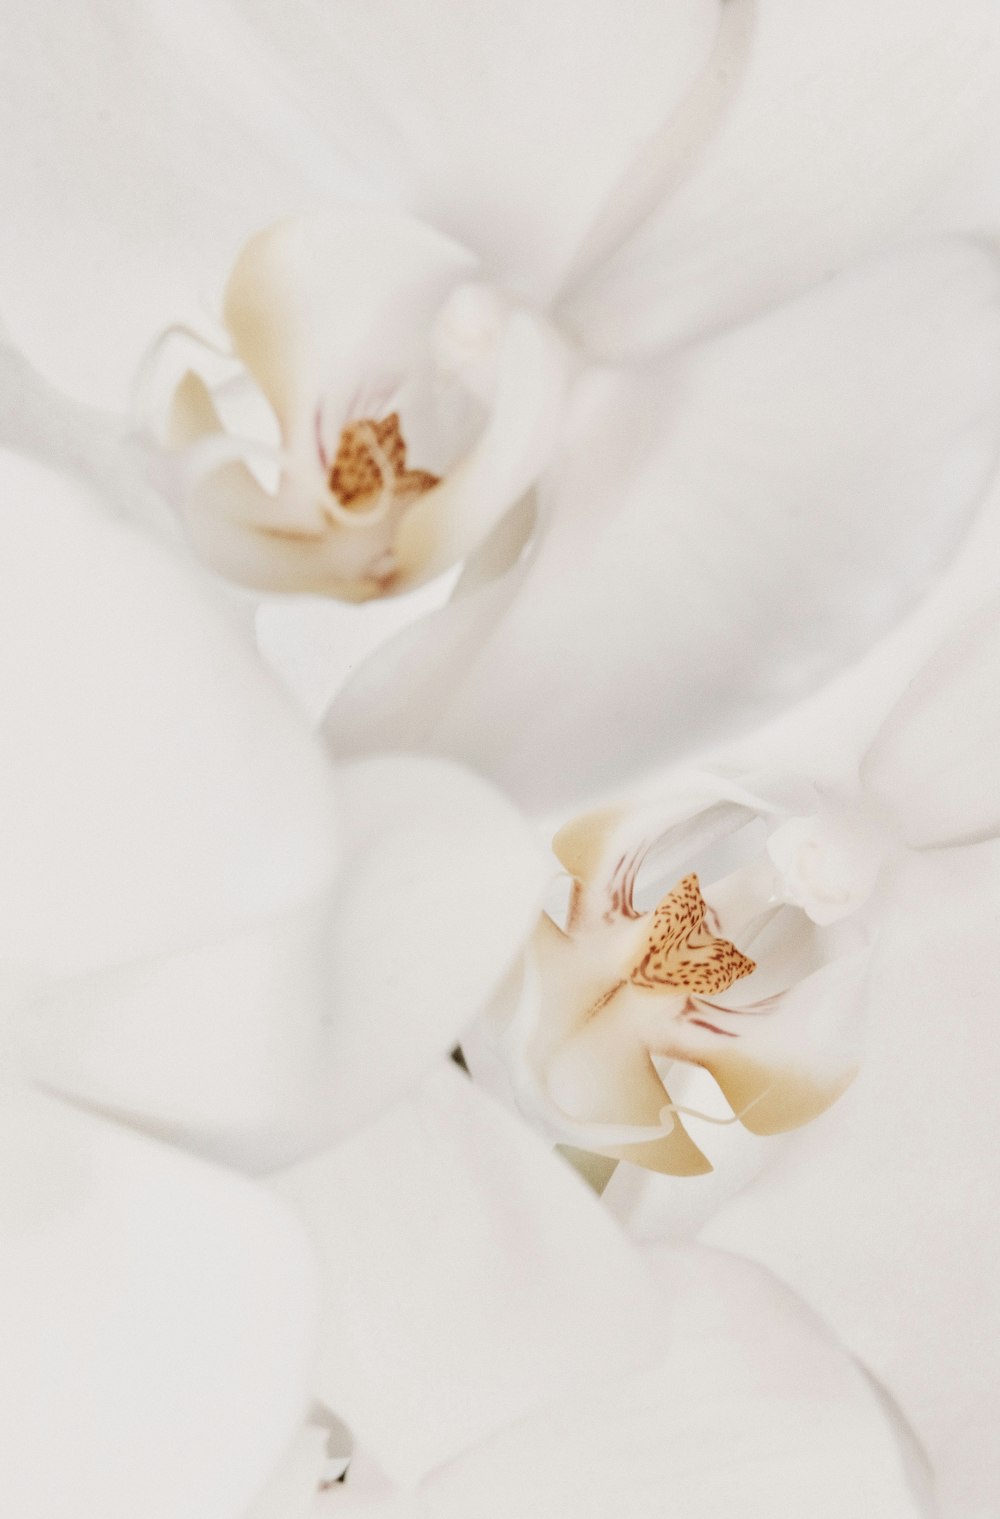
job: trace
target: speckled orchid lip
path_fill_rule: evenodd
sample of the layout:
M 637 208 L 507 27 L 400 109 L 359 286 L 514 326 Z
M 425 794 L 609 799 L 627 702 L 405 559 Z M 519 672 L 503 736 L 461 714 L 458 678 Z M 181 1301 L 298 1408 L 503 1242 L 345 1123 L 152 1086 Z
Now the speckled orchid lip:
M 546 914 L 537 927 L 521 1005 L 507 1031 L 526 1099 L 558 1138 L 579 1147 L 675 1174 L 696 1175 L 712 1168 L 682 1119 L 740 1125 L 756 1135 L 774 1135 L 806 1123 L 829 1107 L 852 1080 L 859 1061 L 853 1023 L 867 966 L 868 942 L 862 927 L 850 921 L 818 923 L 791 897 L 765 844 L 788 819 L 788 804 L 808 798 L 808 786 L 776 784 L 770 798 L 718 777 L 697 777 L 664 801 L 587 814 L 564 827 L 554 841 L 555 854 L 571 879 L 569 901 L 562 924 Z M 727 1117 L 671 1100 L 672 1070 L 706 1071 L 730 1109 Z M 695 869 L 675 873 L 679 862 L 713 859 L 728 838 L 731 861 L 703 884 Z M 656 903 L 640 905 L 652 884 L 642 880 L 655 860 Z
M 231 370 L 220 383 L 209 377 L 221 354 L 187 332 L 189 360 L 165 398 L 161 445 L 173 462 L 171 495 L 198 552 L 214 566 L 239 583 L 267 590 L 320 593 L 355 602 L 404 591 L 441 573 L 468 555 L 532 486 L 554 443 L 574 367 L 568 349 L 543 317 L 476 279 L 477 261 L 468 250 L 406 216 L 362 206 L 343 206 L 322 215 L 289 219 L 259 233 L 243 248 L 228 279 L 223 302 L 222 360 Z M 253 401 L 266 438 L 233 426 L 226 407 L 235 384 Z

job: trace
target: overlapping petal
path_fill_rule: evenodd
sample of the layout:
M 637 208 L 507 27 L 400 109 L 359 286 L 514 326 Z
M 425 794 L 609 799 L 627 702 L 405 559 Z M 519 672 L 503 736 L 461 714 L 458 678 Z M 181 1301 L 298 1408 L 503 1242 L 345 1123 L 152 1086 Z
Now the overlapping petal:
M 611 1380 L 535 1420 L 510 1429 L 431 1479 L 420 1499 L 433 1519 L 456 1519 L 462 1514 L 504 1515 L 514 1507 L 532 1519 L 599 1519 L 616 1510 L 643 1519 L 672 1510 L 694 1519 L 723 1519 L 735 1512 L 763 1519 L 778 1512 L 837 1516 L 870 1510 L 897 1519 L 916 1519 L 934 1512 L 926 1474 L 861 1374 L 790 1295 L 731 1257 L 697 1252 L 663 1262 L 664 1309 L 671 1333 L 671 1349 L 658 1368 L 626 1378 Z
M 758 1258 L 805 1295 L 886 1384 L 924 1441 L 938 1474 L 943 1512 L 949 1516 L 988 1510 L 1000 1497 L 992 1434 L 998 1415 L 994 1346 L 1000 1318 L 1000 1249 L 991 1200 L 1000 1184 L 994 1135 L 997 880 L 998 846 L 990 844 L 913 858 L 897 882 L 872 994 L 866 1056 L 859 1078 L 841 1103 L 796 1141 L 774 1166 L 715 1216 L 704 1238 Z
M 319 1244 L 327 1295 L 321 1385 L 351 1425 L 361 1445 L 344 1486 L 317 1498 L 310 1515 L 373 1516 L 499 1514 L 653 1516 L 675 1506 L 685 1515 L 791 1512 L 840 1515 L 874 1504 L 881 1516 L 928 1514 L 925 1476 L 862 1374 L 788 1292 L 744 1262 L 706 1251 L 668 1252 L 642 1263 L 574 1176 L 453 1071 L 436 1075 L 406 1106 L 336 1154 L 286 1174 L 278 1182 Z
M 998 272 L 991 254 L 974 247 L 940 243 L 874 261 L 811 295 L 652 374 L 594 377 L 580 403 L 572 436 L 550 483 L 549 518 L 510 606 L 495 595 L 477 618 L 460 599 L 386 645 L 354 678 L 331 711 L 330 737 L 340 751 L 393 742 L 461 757 L 494 776 L 531 810 L 563 810 L 663 759 L 770 713 L 870 643 L 928 583 L 948 556 L 977 506 L 996 459 L 1000 405 Z M 447 661 L 452 689 L 442 691 L 434 661 Z
M 191 946 L 304 901 L 330 885 L 336 864 L 335 803 L 329 766 L 280 688 L 263 673 L 248 637 L 200 583 L 197 570 L 114 520 L 63 478 L 8 455 L 2 477 L 3 591 L 0 601 L 4 722 L 9 738 L 2 757 L 5 851 L 2 912 L 3 957 L 31 971 L 65 975 Z
M 759 0 L 747 22 L 751 34 L 741 77 L 715 127 L 691 156 L 686 176 L 670 184 L 659 210 L 613 256 L 564 297 L 561 313 L 589 345 L 607 356 L 648 354 L 749 317 L 833 275 L 880 244 L 916 231 L 979 228 L 975 205 L 993 208 L 987 175 L 963 205 L 936 200 L 984 153 L 984 139 L 996 153 L 995 83 L 1000 62 L 1000 21 L 990 0 L 945 9 L 933 0 L 893 0 L 873 13 L 863 0 L 798 7 L 793 0 Z
M 454 1070 L 445 1067 L 386 1116 L 335 1149 L 281 1175 L 277 1190 L 296 1207 L 319 1252 L 324 1290 L 324 1323 L 316 1390 L 385 1470 L 405 1484 L 420 1479 L 442 1461 L 575 1385 L 652 1360 L 664 1343 L 653 1283 L 625 1240 L 578 1181 L 527 1132 Z
M 306 1 L 292 7 L 267 0 L 242 7 L 256 34 L 272 47 L 291 76 L 319 135 L 342 126 L 340 91 L 359 105 L 367 127 L 350 143 L 357 162 L 382 175 L 410 208 L 466 243 L 489 251 L 490 268 L 501 280 L 542 301 L 558 286 L 595 215 L 638 149 L 680 113 L 709 60 L 724 7 L 718 0 L 675 0 L 667 10 L 647 0 L 580 0 L 569 17 L 559 8 L 516 2 L 500 11 L 490 4 L 449 5 L 446 0 L 391 0 L 375 9 L 361 0 L 348 0 L 334 8 Z
M 138 1512 L 160 1519 L 238 1519 L 276 1461 L 306 1409 L 315 1327 L 316 1285 L 312 1261 L 293 1219 L 270 1197 L 245 1182 L 54 1102 L 4 1085 L 0 1121 L 3 1162 L 0 1190 L 0 1310 L 4 1351 L 0 1401 L 5 1439 L 0 1491 L 4 1509 L 28 1519 L 74 1519 L 83 1514 L 129 1519 Z
M 994 837 L 1000 830 L 1000 808 L 995 769 L 1000 737 L 1000 621 L 997 603 L 993 599 L 965 622 L 916 676 L 879 731 L 861 766 L 862 782 L 907 843 L 921 848 Z
M 32 6 L 15 5 L 8 16 L 2 116 L 5 151 L 0 177 L 5 203 L 19 208 L 0 244 L 0 288 L 18 340 L 44 372 L 82 397 L 122 405 L 134 365 L 153 332 L 176 320 L 195 320 L 252 230 L 328 198 L 402 202 L 458 237 L 490 250 L 499 276 L 543 295 L 556 283 L 599 204 L 638 146 L 682 101 L 710 52 L 719 0 L 687 0 L 666 12 L 646 0 L 578 6 L 569 29 L 560 15 L 525 3 L 501 16 L 481 4 L 443 13 L 404 0 L 391 6 L 245 5 L 219 4 L 208 18 L 197 4 L 73 0 L 41 23 Z M 559 79 L 573 80 L 553 112 L 551 92 Z M 480 124 L 471 134 L 465 124 L 470 108 Z
M 329 109 L 322 134 L 314 129 L 272 43 L 254 33 L 237 9 L 219 5 L 209 17 L 198 4 L 75 0 L 44 18 L 29 4 L 8 8 L 1 112 L 5 147 L 0 175 L 5 204 L 18 207 L 0 238 L 0 303 L 20 344 L 50 378 L 88 400 L 123 406 L 139 356 L 155 332 L 172 321 L 196 318 L 250 231 L 316 197 L 364 193 L 367 182 L 355 166 L 351 141 L 370 134 L 365 102 L 334 87 L 329 95 L 342 109 L 336 124 Z
M 237 369 L 213 390 L 200 370 L 219 367 L 219 355 L 192 339 L 190 367 L 176 380 L 166 403 L 168 459 L 160 464 L 198 553 L 230 578 L 266 590 L 323 593 L 354 601 L 404 591 L 463 560 L 481 544 L 529 488 L 552 452 L 574 366 L 564 343 L 542 318 L 475 280 L 475 255 L 421 223 L 397 213 L 350 205 L 312 216 L 289 219 L 258 233 L 241 253 L 227 283 L 223 313 Z M 220 405 L 234 385 L 248 388 L 265 409 L 242 436 L 227 425 Z M 254 467 L 255 458 L 271 477 L 266 484 Z
M 547 869 L 530 831 L 488 784 L 451 766 L 419 758 L 361 762 L 337 775 L 293 707 L 260 664 L 247 636 L 192 568 L 114 520 L 67 481 L 13 456 L 4 464 L 3 706 L 11 740 L 4 749 L 3 993 L 12 1052 L 39 1081 L 247 1165 L 276 1164 L 375 1110 L 448 1049 L 503 977 L 530 927 Z

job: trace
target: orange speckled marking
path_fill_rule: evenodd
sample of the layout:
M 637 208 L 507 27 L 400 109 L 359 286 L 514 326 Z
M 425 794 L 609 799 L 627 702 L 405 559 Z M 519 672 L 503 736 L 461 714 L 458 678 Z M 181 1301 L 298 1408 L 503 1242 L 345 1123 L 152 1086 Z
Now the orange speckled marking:
M 402 434 L 399 414 L 394 412 L 382 420 L 364 419 L 349 423 L 343 428 L 329 478 L 330 488 L 344 508 L 366 507 L 386 489 L 397 499 L 419 496 L 439 483 L 439 477 L 427 471 L 408 469 L 406 465 L 406 445 Z
M 648 942 L 641 959 L 630 972 L 629 980 L 635 985 L 651 989 L 671 989 L 687 991 L 700 995 L 717 995 L 756 969 L 756 964 L 730 942 L 715 935 L 705 925 L 707 907 L 702 896 L 697 874 L 690 874 L 668 893 L 654 911 Z

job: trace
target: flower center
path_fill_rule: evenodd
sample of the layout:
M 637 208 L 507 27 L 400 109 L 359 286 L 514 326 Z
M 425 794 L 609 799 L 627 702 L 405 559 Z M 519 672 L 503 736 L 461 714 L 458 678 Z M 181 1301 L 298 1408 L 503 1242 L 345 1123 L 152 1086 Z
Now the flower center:
M 365 509 L 384 495 L 397 502 L 411 501 L 440 483 L 440 477 L 427 471 L 407 468 L 406 447 L 397 411 L 381 420 L 366 418 L 348 423 L 341 432 L 337 450 L 329 475 L 329 487 L 343 507 L 349 510 Z
M 756 964 L 727 940 L 719 937 L 706 926 L 707 905 L 702 896 L 697 874 L 687 876 L 665 896 L 653 912 L 648 938 L 641 957 L 631 970 L 628 979 L 634 985 L 653 990 L 681 990 L 704 996 L 719 994 L 756 969 Z

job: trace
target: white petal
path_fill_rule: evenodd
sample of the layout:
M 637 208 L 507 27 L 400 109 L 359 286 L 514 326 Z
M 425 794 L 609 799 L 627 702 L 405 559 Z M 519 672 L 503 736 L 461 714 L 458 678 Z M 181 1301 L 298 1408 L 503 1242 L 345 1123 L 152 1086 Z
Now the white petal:
M 334 866 L 333 787 L 321 752 L 211 592 L 188 566 L 103 514 L 90 500 L 55 475 L 8 455 L 1 476 L 0 695 L 7 737 L 0 760 L 4 853 L 0 907 L 0 956 L 47 974 L 81 973 L 121 960 L 187 947 L 307 899 L 329 884 Z
M 4 1511 L 31 1519 L 135 1519 L 237 1519 L 264 1481 L 305 1410 L 314 1327 L 315 1281 L 300 1232 L 273 1199 L 242 1181 L 45 1099 L 5 1091 L 0 1127 L 5 1152 L 0 1190 L 0 1305 L 4 1359 L 0 1396 L 4 1441 L 0 1496 Z
M 267 489 L 239 457 L 246 445 L 227 432 L 195 357 L 174 388 L 168 409 L 180 508 L 197 549 L 215 568 L 245 584 L 273 590 L 318 591 L 356 601 L 392 592 L 404 591 L 470 556 L 534 482 L 554 446 L 576 360 L 546 320 L 471 279 L 477 263 L 469 251 L 404 214 L 348 204 L 321 214 L 290 218 L 258 233 L 243 250 L 227 283 L 223 315 L 237 356 L 272 409 L 281 438 L 279 478 Z M 385 462 L 383 500 L 361 511 L 335 496 L 330 471 L 345 424 L 388 413 L 390 406 L 405 439 L 415 414 L 418 434 L 408 468 L 431 464 L 440 471 L 409 500 L 393 494 L 394 466 Z M 271 440 L 268 460 L 279 464 Z
M 379 167 L 416 212 L 488 255 L 492 271 L 501 279 L 542 299 L 557 284 L 598 208 L 639 147 L 682 107 L 711 51 L 721 7 L 717 0 L 673 0 L 667 8 L 647 0 L 576 0 L 570 18 L 563 7 L 512 0 L 502 8 L 469 0 L 458 8 L 446 0 L 385 0 L 375 8 L 364 0 L 341 0 L 335 8 L 253 0 L 242 8 L 288 68 L 308 112 L 321 130 L 330 114 L 335 132 L 341 122 L 341 92 L 360 101 L 367 123 L 350 144 L 357 162 Z
M 936 195 L 980 150 L 982 134 L 990 131 L 993 161 L 997 149 L 995 98 L 1000 59 L 1000 18 L 990 0 L 971 0 L 958 10 L 930 0 L 888 0 L 874 12 L 864 0 L 822 0 L 805 8 L 793 0 L 761 0 L 756 9 L 748 62 L 716 131 L 694 157 L 690 172 L 622 252 L 563 304 L 564 316 L 596 350 L 612 355 L 650 351 L 744 318 L 834 274 L 852 260 L 904 231 L 965 229 L 969 208 L 934 204 Z
M 866 1057 L 854 1087 L 831 1112 L 788 1145 L 780 1162 L 722 1211 L 706 1231 L 709 1241 L 752 1254 L 805 1295 L 894 1395 L 927 1447 L 937 1473 L 944 1514 L 986 1513 L 1000 1502 L 995 1435 L 1000 1413 L 995 1347 L 1000 1318 L 1000 1240 L 993 1201 L 1000 1185 L 994 1106 L 1000 1071 L 995 1038 L 1000 856 L 996 845 L 912 859 L 904 876 L 897 877 L 896 900 L 883 933 L 880 974 L 873 985 Z
M 885 629 L 946 559 L 984 489 L 1000 439 L 1000 291 L 994 259 L 974 248 L 944 243 L 881 259 L 723 340 L 702 347 L 652 380 L 595 380 L 551 489 L 550 520 L 509 610 L 475 621 L 456 599 L 454 638 L 462 643 L 458 677 L 443 709 L 435 670 L 414 681 L 412 660 L 399 657 L 412 636 L 421 652 L 441 654 L 450 608 L 388 645 L 355 677 L 331 712 L 335 747 L 401 742 L 470 760 L 532 809 L 566 807 L 686 748 L 758 719 L 814 685 Z
M 556 332 L 527 313 L 515 312 L 506 326 L 499 356 L 495 395 L 488 423 L 473 448 L 441 485 L 418 499 L 402 518 L 397 543 L 400 579 L 403 586 L 431 577 L 467 557 L 486 540 L 508 510 L 516 505 L 547 461 L 559 429 L 571 375 L 571 360 Z
M 877 735 L 861 767 L 862 780 L 886 818 L 908 843 L 920 847 L 993 836 L 1000 830 L 1000 796 L 996 781 L 996 758 L 1000 744 L 1000 603 L 992 601 L 949 637 L 938 652 L 915 677 Z
M 16 0 L 5 12 L 6 48 L 0 114 L 5 149 L 0 178 L 7 214 L 0 238 L 0 300 L 20 342 L 48 375 L 85 398 L 123 403 L 136 363 L 153 334 L 173 320 L 196 320 L 241 245 L 253 230 L 321 195 L 356 195 L 365 188 L 350 146 L 366 136 L 365 102 L 328 81 L 329 103 L 321 130 L 310 119 L 272 41 L 258 37 L 237 8 L 221 4 L 208 15 L 198 3 L 111 0 L 97 10 L 86 0 L 70 0 L 42 24 L 33 5 Z
M 335 1003 L 328 948 L 334 913 L 329 894 L 235 934 L 181 953 L 160 955 L 49 983 L 29 995 L 10 1033 L 22 1065 L 38 1082 L 156 1132 L 197 1147 L 200 1153 L 257 1170 L 296 1155 L 316 1116 L 309 1104 L 330 1103 L 337 1072 L 323 1061 L 327 1024 L 343 1012 Z
M 340 773 L 346 854 L 339 884 L 330 950 L 334 977 L 334 1006 L 341 1010 L 328 1029 L 327 1059 L 336 1076 L 336 1121 L 339 1129 L 370 1115 L 406 1089 L 435 1059 L 450 1050 L 508 972 L 532 928 L 550 870 L 545 853 L 514 809 L 487 784 L 456 767 L 407 757 L 383 757 L 347 767 Z
M 672 1512 L 690 1519 L 760 1519 L 801 1513 L 820 1519 L 866 1514 L 908 1519 L 933 1512 L 925 1480 L 860 1371 L 787 1290 L 744 1262 L 708 1251 L 674 1252 L 662 1258 L 663 1318 L 670 1332 L 671 1350 L 657 1368 L 626 1378 L 608 1377 L 536 1418 L 517 1424 L 431 1478 L 419 1496 L 428 1519 L 488 1518 L 515 1513 L 529 1519 L 606 1519 L 611 1513 L 653 1519 Z
M 317 1391 L 393 1478 L 407 1483 L 546 1400 L 654 1358 L 663 1342 L 657 1315 L 658 1298 L 640 1263 L 588 1190 L 523 1128 L 452 1069 L 442 1069 L 392 1113 L 331 1152 L 282 1175 L 277 1186 L 300 1212 L 320 1254 L 325 1314 Z
M 335 414 L 365 382 L 383 378 L 389 360 L 405 375 L 426 347 L 433 319 L 452 286 L 475 271 L 475 257 L 464 248 L 407 216 L 349 203 L 312 216 L 291 218 L 256 234 L 241 253 L 225 287 L 224 316 L 238 356 L 250 369 L 279 417 L 288 447 L 313 444 L 316 405 L 322 399 Z
M 545 856 L 515 811 L 485 783 L 447 764 L 395 757 L 361 762 L 342 771 L 343 856 L 336 887 L 301 905 L 181 953 L 157 956 L 44 986 L 29 998 L 14 1033 L 20 1057 L 40 1081 L 223 1158 L 258 1170 L 286 1164 L 381 1110 L 447 1052 L 494 991 L 530 933 L 547 875 Z

